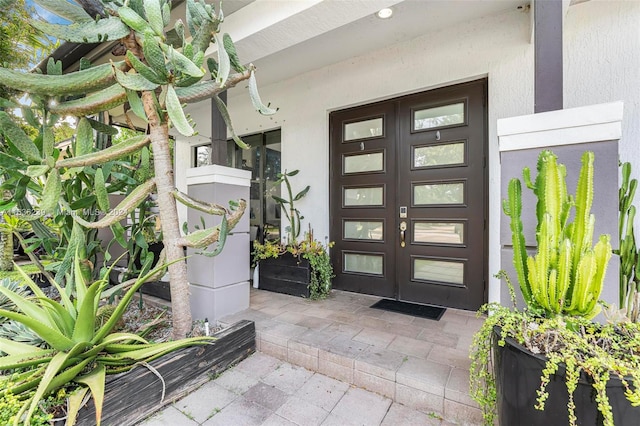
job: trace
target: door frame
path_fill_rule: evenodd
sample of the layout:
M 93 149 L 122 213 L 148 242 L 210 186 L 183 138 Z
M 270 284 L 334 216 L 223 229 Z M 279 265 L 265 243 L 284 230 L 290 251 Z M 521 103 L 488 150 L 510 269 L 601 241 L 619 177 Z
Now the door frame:
M 335 125 L 343 126 L 342 122 L 335 124 L 330 115 L 337 113 L 383 104 L 395 103 L 396 127 L 385 131 L 395 131 L 396 143 L 394 150 L 399 151 L 400 136 L 401 130 L 399 124 L 400 119 L 397 105 L 401 101 L 417 95 L 434 91 L 451 89 L 455 90 L 468 85 L 483 84 L 483 119 L 482 126 L 484 159 L 483 164 L 483 181 L 484 195 L 482 203 L 482 212 L 484 221 L 482 248 L 482 285 L 483 303 L 488 302 L 488 291 L 489 281 L 488 277 L 489 259 L 489 200 L 490 196 L 489 177 L 489 124 L 488 119 L 489 115 L 488 104 L 488 78 L 484 77 L 460 83 L 445 85 L 373 102 L 331 111 L 329 117 L 329 182 L 330 194 L 335 191 L 333 178 L 336 168 L 342 168 L 342 163 L 333 161 L 335 145 L 336 142 L 332 137 Z M 342 236 L 342 227 L 343 217 L 337 219 L 329 218 L 329 231 L 332 240 Z M 400 294 L 400 284 L 398 279 L 399 271 L 394 272 L 393 295 L 385 295 L 381 297 L 389 297 L 399 300 Z M 400 173 L 398 158 L 399 153 L 395 152 L 396 164 L 394 173 L 395 185 L 393 189 L 397 192 L 401 183 L 399 179 Z M 333 196 L 329 196 L 329 212 L 332 213 L 336 202 Z M 384 243 L 397 245 L 400 239 L 396 231 L 394 241 L 388 241 Z M 386 205 L 385 209 L 396 209 L 396 206 Z M 397 211 L 392 217 L 399 222 Z M 337 251 L 331 254 L 333 258 L 340 255 Z M 394 223 L 385 225 L 395 228 L 398 224 Z M 350 289 L 346 291 L 367 292 Z

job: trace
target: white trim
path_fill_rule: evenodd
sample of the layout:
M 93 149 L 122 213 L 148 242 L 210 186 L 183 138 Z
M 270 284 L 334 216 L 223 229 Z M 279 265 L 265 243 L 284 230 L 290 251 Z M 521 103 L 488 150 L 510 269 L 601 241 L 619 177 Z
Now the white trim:
M 251 171 L 239 169 L 218 165 L 208 165 L 195 168 L 190 168 L 186 170 L 186 175 L 187 185 L 191 185 L 213 183 L 219 183 L 246 187 L 250 187 Z
M 501 152 L 537 148 L 620 139 L 622 135 L 623 101 L 614 102 L 521 116 L 499 119 L 497 123 L 497 132 L 499 139 L 499 148 Z

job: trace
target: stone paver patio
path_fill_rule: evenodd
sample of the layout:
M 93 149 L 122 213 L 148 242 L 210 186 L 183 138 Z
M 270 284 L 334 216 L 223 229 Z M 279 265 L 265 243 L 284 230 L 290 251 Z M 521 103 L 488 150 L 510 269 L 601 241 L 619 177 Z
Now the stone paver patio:
M 481 412 L 468 395 L 469 371 L 470 362 L 468 352 L 472 337 L 483 322 L 472 312 L 448 309 L 439 321 L 425 319 L 369 308 L 381 298 L 335 290 L 327 300 L 311 301 L 296 297 L 252 289 L 250 309 L 222 319 L 225 324 L 244 319 L 255 320 L 257 353 L 144 423 L 145 426 L 174 425 L 370 425 L 482 425 Z

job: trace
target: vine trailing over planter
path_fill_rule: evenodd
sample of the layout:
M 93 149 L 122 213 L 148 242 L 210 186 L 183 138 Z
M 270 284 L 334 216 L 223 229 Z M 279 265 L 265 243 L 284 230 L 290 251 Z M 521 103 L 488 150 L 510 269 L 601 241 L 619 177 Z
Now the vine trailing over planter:
M 479 312 L 490 314 L 474 338 L 471 349 L 471 396 L 481 405 L 486 425 L 494 424 L 496 413 L 503 401 L 496 396 L 500 393 L 495 376 L 507 381 L 500 366 L 500 356 L 492 360 L 492 351 L 499 355 L 501 347 L 520 345 L 530 352 L 527 356 L 544 355 L 535 408 L 543 411 L 548 399 L 556 400 L 557 396 L 549 396 L 547 389 L 553 377 L 563 371 L 568 392 L 567 411 L 569 425 L 577 425 L 577 401 L 573 399 L 581 378 L 586 377 L 595 392 L 595 404 L 605 426 L 614 426 L 614 416 L 607 386 L 611 378 L 619 379 L 629 405 L 640 406 L 640 325 L 636 323 L 608 324 L 604 325 L 590 321 L 601 310 L 598 300 L 602 290 L 606 268 L 612 252 L 607 235 L 601 235 L 596 245 L 592 247 L 595 218 L 590 212 L 593 199 L 593 152 L 584 152 L 575 197 L 567 194 L 565 179 L 566 169 L 552 152 L 544 151 L 539 154 L 535 184 L 531 182 L 528 168 L 523 171 L 524 180 L 537 197 L 536 226 L 537 254 L 527 257 L 521 214 L 522 204 L 521 182 L 514 178 L 509 182 L 508 199 L 504 203 L 504 211 L 510 218 L 514 254 L 513 260 L 526 309 L 517 310 L 514 288 L 504 270 L 495 276 L 505 279 L 514 305 L 512 309 L 494 303 L 484 306 Z M 584 424 L 591 424 L 591 419 L 579 419 Z M 574 222 L 568 222 L 575 207 Z

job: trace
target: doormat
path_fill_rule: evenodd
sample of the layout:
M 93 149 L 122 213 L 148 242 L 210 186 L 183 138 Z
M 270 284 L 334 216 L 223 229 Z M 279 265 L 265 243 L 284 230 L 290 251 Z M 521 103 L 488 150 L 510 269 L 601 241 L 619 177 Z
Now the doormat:
M 384 310 L 419 317 L 438 321 L 446 310 L 446 308 L 410 303 L 388 299 L 383 299 L 370 306 L 372 308 Z

